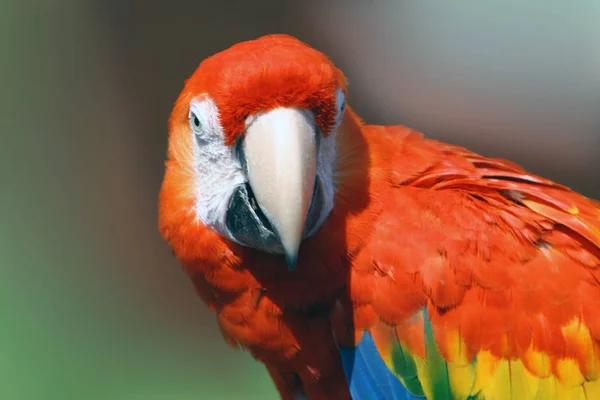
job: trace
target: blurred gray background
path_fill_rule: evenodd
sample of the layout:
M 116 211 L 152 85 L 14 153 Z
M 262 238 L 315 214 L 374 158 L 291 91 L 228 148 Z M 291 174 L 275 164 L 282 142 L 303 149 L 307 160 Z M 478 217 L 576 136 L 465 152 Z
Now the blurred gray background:
M 243 352 L 231 350 L 221 341 L 213 316 L 203 306 L 157 231 L 157 201 L 166 149 L 166 120 L 183 83 L 202 59 L 237 42 L 272 33 L 289 33 L 327 53 L 350 78 L 350 103 L 368 123 L 405 124 L 425 132 L 430 137 L 462 145 L 489 156 L 510 158 L 533 171 L 572 187 L 591 197 L 600 198 L 600 3 L 596 1 L 402 1 L 398 0 L 218 1 L 113 1 L 4 0 L 0 6 L 1 141 L 0 146 L 0 352 L 0 399 L 36 399 L 268 399 L 277 397 L 264 369 Z

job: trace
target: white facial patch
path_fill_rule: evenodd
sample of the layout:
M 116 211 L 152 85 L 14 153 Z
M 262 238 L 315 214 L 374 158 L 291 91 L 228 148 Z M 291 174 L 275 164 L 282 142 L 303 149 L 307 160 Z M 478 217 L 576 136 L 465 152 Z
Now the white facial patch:
M 204 224 L 222 236 L 239 243 L 228 230 L 226 223 L 227 212 L 232 195 L 238 186 L 244 184 L 248 180 L 244 173 L 243 168 L 236 155 L 236 145 L 226 146 L 224 131 L 220 123 L 218 107 L 209 96 L 203 96 L 190 101 L 189 122 L 195 145 L 194 152 L 197 176 L 196 199 L 196 215 Z M 317 161 L 317 174 L 321 186 L 323 198 L 322 208 L 317 223 L 308 235 L 313 235 L 321 226 L 333 208 L 334 202 L 335 187 L 333 178 L 336 161 L 336 139 L 337 131 L 342 120 L 345 108 L 345 100 L 343 91 L 339 88 L 336 92 L 336 104 L 337 112 L 334 127 L 327 137 L 322 139 L 318 148 Z M 251 124 L 257 116 L 251 115 L 246 121 L 246 127 Z
M 235 146 L 226 146 L 224 132 L 219 120 L 219 111 L 215 103 L 209 96 L 194 100 L 190 104 L 189 121 L 195 144 L 194 152 L 196 164 L 197 177 L 196 198 L 196 215 L 204 224 L 223 236 L 235 241 L 235 239 L 230 235 L 226 226 L 226 216 L 230 199 L 236 187 L 246 181 L 240 164 L 235 155 Z

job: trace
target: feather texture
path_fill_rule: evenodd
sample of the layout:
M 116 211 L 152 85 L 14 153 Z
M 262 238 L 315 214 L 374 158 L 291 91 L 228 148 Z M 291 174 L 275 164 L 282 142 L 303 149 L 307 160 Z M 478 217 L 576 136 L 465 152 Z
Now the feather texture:
M 349 106 L 336 135 L 335 207 L 319 231 L 301 244 L 296 271 L 288 271 L 283 257 L 233 243 L 202 224 L 195 212 L 196 194 L 203 189 L 196 173 L 193 136 L 188 121 L 190 100 L 208 94 L 218 107 L 224 145 L 231 146 L 242 135 L 247 115 L 280 106 L 311 109 L 324 136 L 334 125 L 336 90 L 345 90 L 345 76 L 322 54 L 290 36 L 272 35 L 237 45 L 204 61 L 187 83 L 175 105 L 169 121 L 169 158 L 160 195 L 159 226 L 204 302 L 215 311 L 224 337 L 230 344 L 248 349 L 256 359 L 264 362 L 283 399 L 339 400 L 358 399 L 600 399 L 600 204 L 551 181 L 529 173 L 507 160 L 486 158 L 459 147 L 425 139 L 422 134 L 401 126 L 386 127 L 365 125 Z
M 425 139 L 419 134 L 406 128 L 363 126 L 374 158 L 381 158 L 384 151 L 391 162 L 383 167 L 389 175 L 390 188 L 385 199 L 385 206 L 365 247 L 356 257 L 350 276 L 349 294 L 355 309 L 352 325 L 368 333 L 355 339 L 356 349 L 370 348 L 411 395 L 431 399 L 595 399 L 600 389 L 600 337 L 598 329 L 600 318 L 600 204 L 555 183 L 528 173 L 508 161 L 484 158 L 461 148 Z M 370 386 L 385 388 L 388 377 L 382 373 L 380 380 Z M 378 398 L 394 398 L 380 389 Z M 361 358 L 376 364 L 373 354 Z M 373 315 L 366 320 L 365 308 Z M 371 337 L 376 347 L 367 345 Z

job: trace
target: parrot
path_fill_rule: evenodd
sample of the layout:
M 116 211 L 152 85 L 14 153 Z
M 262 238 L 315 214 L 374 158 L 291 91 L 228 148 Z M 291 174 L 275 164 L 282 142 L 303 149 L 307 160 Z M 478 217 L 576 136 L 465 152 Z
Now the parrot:
M 214 313 L 223 339 L 234 348 L 243 349 L 264 366 L 279 395 L 283 400 L 360 399 L 600 399 L 600 203 L 565 186 L 529 172 L 509 160 L 485 157 L 460 146 L 440 142 L 404 125 L 367 125 L 348 104 L 348 79 L 323 52 L 288 34 L 270 34 L 235 44 L 202 60 L 178 94 L 168 121 L 168 148 L 158 202 L 158 230 L 203 303 Z

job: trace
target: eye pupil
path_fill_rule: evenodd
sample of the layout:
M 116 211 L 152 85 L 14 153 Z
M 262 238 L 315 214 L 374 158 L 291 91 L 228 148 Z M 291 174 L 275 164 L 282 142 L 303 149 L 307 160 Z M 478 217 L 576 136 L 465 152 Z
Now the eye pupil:
M 195 130 L 200 129 L 200 121 L 196 114 L 193 112 L 191 112 L 190 115 L 190 120 Z

